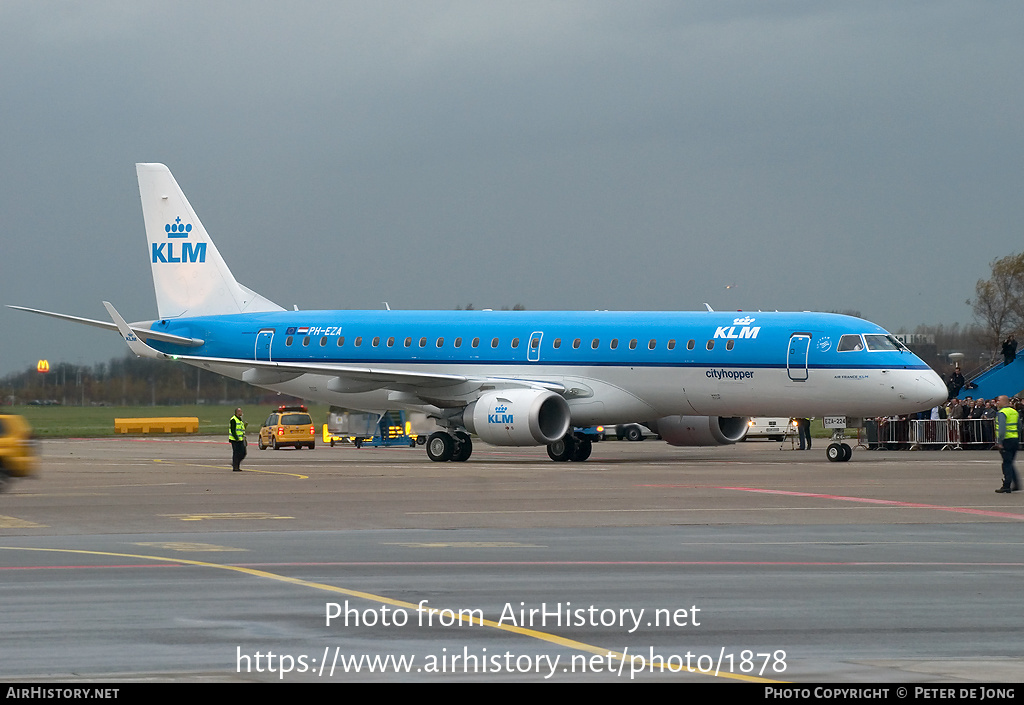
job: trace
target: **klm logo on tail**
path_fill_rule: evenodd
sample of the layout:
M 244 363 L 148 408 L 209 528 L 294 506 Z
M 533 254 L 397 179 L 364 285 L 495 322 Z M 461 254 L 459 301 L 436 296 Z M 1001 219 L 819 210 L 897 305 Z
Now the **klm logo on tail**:
M 157 243 L 152 243 L 152 263 L 204 263 L 206 255 L 206 242 L 192 243 L 187 240 L 194 226 L 180 222 L 181 218 L 177 217 L 174 223 L 165 224 L 165 231 L 169 242 Z M 174 239 L 182 239 L 186 240 L 180 244 L 180 249 L 176 252 Z

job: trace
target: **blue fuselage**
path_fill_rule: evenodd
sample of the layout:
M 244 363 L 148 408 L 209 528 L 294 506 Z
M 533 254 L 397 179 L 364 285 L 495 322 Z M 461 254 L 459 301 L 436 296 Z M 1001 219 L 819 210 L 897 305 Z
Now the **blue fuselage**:
M 290 311 L 216 316 L 155 322 L 152 329 L 206 341 L 200 348 L 187 348 L 154 341 L 153 347 L 170 354 L 284 363 L 308 363 L 542 380 L 559 383 L 578 381 L 589 388 L 609 386 L 621 394 L 593 394 L 574 401 L 574 423 L 644 419 L 635 413 L 693 413 L 713 415 L 876 415 L 914 411 L 931 406 L 946 395 L 941 381 L 917 356 L 897 346 L 881 349 L 870 342 L 889 335 L 875 324 L 853 317 L 825 313 L 425 311 Z M 317 373 L 284 383 L 263 386 L 339 404 L 366 401 L 362 406 L 381 406 L 381 400 L 330 393 Z M 600 399 L 603 410 L 587 399 Z

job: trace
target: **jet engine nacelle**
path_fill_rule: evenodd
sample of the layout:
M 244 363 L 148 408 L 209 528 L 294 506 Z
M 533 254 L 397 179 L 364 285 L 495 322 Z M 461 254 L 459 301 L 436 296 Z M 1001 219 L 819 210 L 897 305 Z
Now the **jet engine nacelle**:
M 728 417 L 682 416 L 677 415 L 664 417 L 646 424 L 670 444 L 676 446 L 701 446 L 731 444 L 742 440 L 747 432 L 749 419 L 745 417 Z
M 514 446 L 546 445 L 562 438 L 567 434 L 570 426 L 570 409 L 564 398 L 550 390 L 528 389 L 512 389 L 485 393 L 477 400 L 467 406 L 463 413 L 463 422 L 466 428 L 485 442 L 495 445 Z

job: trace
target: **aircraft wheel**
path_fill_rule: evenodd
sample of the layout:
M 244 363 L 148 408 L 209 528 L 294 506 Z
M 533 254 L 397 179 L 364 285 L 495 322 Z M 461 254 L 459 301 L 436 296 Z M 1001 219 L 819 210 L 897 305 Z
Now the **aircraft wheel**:
M 575 462 L 584 462 L 590 457 L 592 450 L 592 440 L 585 438 L 575 439 L 575 447 L 572 455 L 571 460 Z
M 547 452 L 550 458 L 556 462 L 564 462 L 568 461 L 572 458 L 576 444 L 575 439 L 570 435 L 566 435 L 561 439 L 547 445 Z
M 844 452 L 841 445 L 836 443 L 833 443 L 828 446 L 826 451 L 827 459 L 831 462 L 842 462 L 845 456 Z
M 850 460 L 852 456 L 852 449 L 850 445 L 844 443 L 840 445 L 843 451 L 844 456 L 841 462 L 846 462 Z
M 466 432 L 456 432 L 454 435 L 457 440 L 457 449 L 455 450 L 451 459 L 456 462 L 464 462 L 469 459 L 473 449 L 471 437 Z
M 429 438 L 426 444 L 426 449 L 428 457 L 435 462 L 446 462 L 452 459 L 455 447 L 454 439 L 447 432 L 434 432 Z

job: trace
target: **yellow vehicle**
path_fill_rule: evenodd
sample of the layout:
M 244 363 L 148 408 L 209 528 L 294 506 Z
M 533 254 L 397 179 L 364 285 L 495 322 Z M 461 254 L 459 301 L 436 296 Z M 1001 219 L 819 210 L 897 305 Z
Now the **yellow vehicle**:
M 0 415 L 0 491 L 5 486 L 11 477 L 25 477 L 35 472 L 38 465 L 38 441 L 33 438 L 30 425 L 23 417 L 14 415 Z
M 291 446 L 297 449 L 304 447 L 315 449 L 316 430 L 307 408 L 303 405 L 297 406 L 281 406 L 269 416 L 260 429 L 257 443 L 260 450 L 270 448 L 276 450 L 286 446 Z

